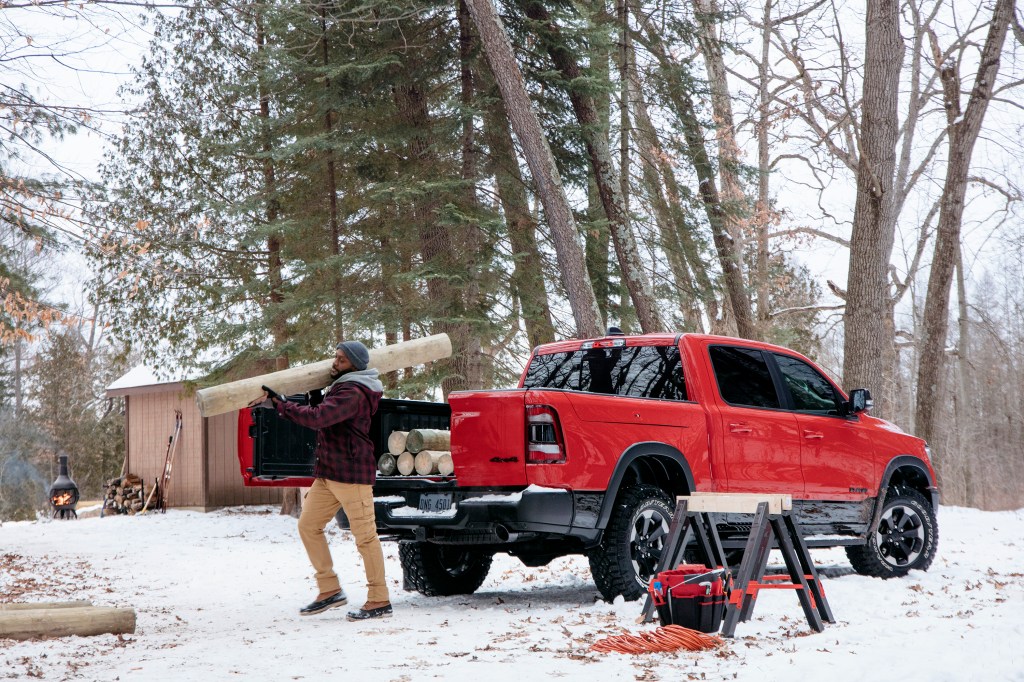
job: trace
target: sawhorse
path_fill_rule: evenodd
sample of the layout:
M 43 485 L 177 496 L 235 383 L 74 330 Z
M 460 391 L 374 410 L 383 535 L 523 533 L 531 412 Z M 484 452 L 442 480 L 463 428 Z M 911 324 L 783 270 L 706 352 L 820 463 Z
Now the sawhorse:
M 835 623 L 816 569 L 811 559 L 798 524 L 792 514 L 792 503 L 789 495 L 772 495 L 708 493 L 678 498 L 656 574 L 680 563 L 691 537 L 696 540 L 697 550 L 708 567 L 727 567 L 721 542 L 712 513 L 754 514 L 754 518 L 738 572 L 732 581 L 730 597 L 722 630 L 724 636 L 733 637 L 737 622 L 749 620 L 758 592 L 762 589 L 795 589 L 809 624 L 817 633 L 824 630 L 823 622 Z M 790 582 L 778 581 L 785 576 L 764 576 L 768 557 L 773 545 L 773 536 L 786 564 Z M 643 608 L 642 622 L 651 622 L 654 610 L 652 599 L 648 593 Z

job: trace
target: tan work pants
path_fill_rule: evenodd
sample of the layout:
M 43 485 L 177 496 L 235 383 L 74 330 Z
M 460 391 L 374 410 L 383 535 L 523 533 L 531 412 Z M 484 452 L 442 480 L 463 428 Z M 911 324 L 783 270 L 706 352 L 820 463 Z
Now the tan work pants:
M 324 531 L 326 526 L 341 507 L 349 519 L 351 531 L 363 561 L 367 580 L 367 602 L 390 602 L 385 579 L 383 552 L 376 530 L 372 485 L 342 483 L 318 478 L 306 494 L 298 524 L 299 534 L 314 569 L 319 591 L 324 594 L 340 590 L 340 582 L 333 568 L 333 563 Z

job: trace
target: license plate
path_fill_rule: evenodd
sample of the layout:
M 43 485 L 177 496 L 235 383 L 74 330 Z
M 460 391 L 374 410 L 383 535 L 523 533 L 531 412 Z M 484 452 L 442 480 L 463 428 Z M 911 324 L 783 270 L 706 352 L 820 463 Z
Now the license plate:
M 452 505 L 452 495 L 449 493 L 437 493 L 433 494 L 421 494 L 419 499 L 418 510 L 425 512 L 442 512 L 450 510 Z

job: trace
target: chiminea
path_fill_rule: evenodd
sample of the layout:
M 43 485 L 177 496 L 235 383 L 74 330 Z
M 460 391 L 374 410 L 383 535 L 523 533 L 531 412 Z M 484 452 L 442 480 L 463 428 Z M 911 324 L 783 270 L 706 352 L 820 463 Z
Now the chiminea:
M 58 517 L 62 519 L 77 518 L 77 514 L 75 508 L 79 499 L 79 490 L 74 482 L 69 476 L 67 462 L 69 456 L 62 454 L 59 458 L 60 467 L 58 476 L 50 487 L 49 494 L 50 502 L 54 509 L 53 518 Z

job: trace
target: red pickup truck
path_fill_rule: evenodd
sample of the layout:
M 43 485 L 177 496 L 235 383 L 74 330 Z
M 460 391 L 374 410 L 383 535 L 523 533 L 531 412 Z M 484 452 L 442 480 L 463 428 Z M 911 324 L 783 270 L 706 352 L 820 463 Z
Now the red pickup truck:
M 886 578 L 929 567 L 936 552 L 938 491 L 926 443 L 869 414 L 870 394 L 862 388 L 847 395 L 807 358 L 782 347 L 734 338 L 689 334 L 655 334 L 568 341 L 540 346 L 534 351 L 516 389 L 456 392 L 449 396 L 453 476 L 379 477 L 375 489 L 378 525 L 383 536 L 398 539 L 406 586 L 429 595 L 472 593 L 483 583 L 495 552 L 506 552 L 535 567 L 567 554 L 587 554 L 598 590 L 605 599 L 641 597 L 660 557 L 676 497 L 693 491 L 789 493 L 811 547 L 845 546 L 850 562 L 858 573 Z M 375 426 L 382 445 L 393 428 L 445 426 L 444 405 L 384 400 Z M 254 466 L 253 443 L 262 437 L 244 410 L 240 424 L 240 457 L 248 485 L 300 483 Z M 717 520 L 725 549 L 740 553 L 749 530 L 750 516 L 720 515 Z M 296 446 L 277 445 L 294 457 Z

